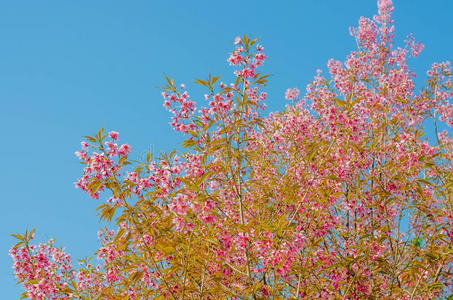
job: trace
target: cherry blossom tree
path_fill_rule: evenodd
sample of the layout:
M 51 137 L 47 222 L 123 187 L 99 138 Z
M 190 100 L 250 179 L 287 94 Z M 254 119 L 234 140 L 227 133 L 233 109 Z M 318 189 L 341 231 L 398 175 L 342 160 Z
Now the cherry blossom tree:
M 407 60 L 417 57 L 424 47 L 409 36 L 403 48 L 394 46 L 393 7 L 391 0 L 380 0 L 377 14 L 373 19 L 362 18 L 350 34 L 357 40 L 357 48 L 348 55 L 344 62 L 330 60 L 326 76 L 319 70 L 302 97 L 298 89 L 289 89 L 284 96 L 290 101 L 284 111 L 263 116 L 267 95 L 261 90 L 269 77 L 257 71 L 267 58 L 257 40 L 245 37 L 235 39 L 235 49 L 227 60 L 235 69 L 235 82 L 226 85 L 213 75 L 195 82 L 206 88 L 206 105 L 198 109 L 183 85 L 179 86 L 168 78 L 162 93 L 165 108 L 172 114 L 171 126 L 186 137 L 182 148 L 155 158 L 149 153 L 143 162 L 135 162 L 130 159 L 131 146 L 119 143 L 118 133 L 101 131 L 95 136 L 86 138 L 77 156 L 86 165 L 76 186 L 94 198 L 107 200 L 98 208 L 100 219 L 110 221 L 111 227 L 99 231 L 100 245 L 95 260 L 83 259 L 77 268 L 72 266 L 71 257 L 51 241 L 37 245 L 31 243 L 34 231 L 15 236 L 20 242 L 10 250 L 16 276 L 26 291 L 23 296 L 35 299 L 252 299 L 275 298 L 333 298 L 337 299 L 384 298 L 420 299 L 451 297 L 453 290 L 453 174 L 452 170 L 453 142 L 446 131 L 437 133 L 438 121 L 453 126 L 451 66 L 448 62 L 433 64 L 424 87 L 417 92 Z M 424 135 L 428 123 L 433 124 L 437 137 L 431 144 Z

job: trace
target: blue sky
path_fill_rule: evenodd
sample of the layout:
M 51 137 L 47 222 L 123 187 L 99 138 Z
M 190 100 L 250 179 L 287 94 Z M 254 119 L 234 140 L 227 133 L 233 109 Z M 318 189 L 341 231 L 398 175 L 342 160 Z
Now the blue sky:
M 276 1 L 43 1 L 1 1 L 0 6 L 0 125 L 1 148 L 0 197 L 2 207 L 0 214 L 0 271 L 2 299 L 15 299 L 21 292 L 14 279 L 8 251 L 15 240 L 8 235 L 37 227 L 37 240 L 43 241 L 56 237 L 58 246 L 64 246 L 74 259 L 90 256 L 98 246 L 96 232 L 100 225 L 94 211 L 100 203 L 74 188 L 74 183 L 83 170 L 73 153 L 80 148 L 81 136 L 93 134 L 102 127 L 120 132 L 121 142 L 130 143 L 136 159 L 150 150 L 155 152 L 170 151 L 182 140 L 168 125 L 169 115 L 163 108 L 159 90 L 154 87 L 164 84 L 163 72 L 186 85 L 194 100 L 201 104 L 203 92 L 192 84 L 194 78 L 205 78 L 209 73 L 231 78 L 231 69 L 225 60 L 233 49 L 232 42 L 237 35 L 249 34 L 260 39 L 269 58 L 261 72 L 273 75 L 267 88 L 269 111 L 281 110 L 285 104 L 284 91 L 289 87 L 297 87 L 303 90 L 318 68 L 325 70 L 329 58 L 343 59 L 354 46 L 354 40 L 349 36 L 348 27 L 356 25 L 360 16 L 372 17 L 376 10 L 376 1 L 328 0 Z M 452 18 L 453 2 L 446 0 L 427 1 L 416 0 L 410 1 L 396 0 L 394 16 L 397 40 L 402 41 L 410 32 L 425 45 L 425 51 L 410 65 L 418 75 L 417 82 L 422 83 L 427 69 L 433 61 L 453 60 Z

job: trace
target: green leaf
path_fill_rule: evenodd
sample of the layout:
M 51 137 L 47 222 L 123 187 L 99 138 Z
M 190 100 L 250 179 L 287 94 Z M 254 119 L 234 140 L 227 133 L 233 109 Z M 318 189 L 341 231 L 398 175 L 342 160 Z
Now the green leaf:
M 23 243 L 25 242 L 20 242 L 16 244 L 15 244 L 14 248 L 17 248 L 25 244 Z
M 188 131 L 189 134 L 195 138 L 198 138 L 199 137 L 197 132 L 193 131 Z
M 420 247 L 423 241 L 421 238 L 416 239 L 412 240 L 412 244 L 416 247 L 418 247 L 416 248 Z
M 203 86 L 208 87 L 208 84 L 206 82 L 199 79 L 197 79 L 193 82 Z
M 94 143 L 95 141 L 96 143 L 96 139 L 92 137 L 88 136 L 83 136 L 83 138 L 87 139 L 89 141 Z
M 205 172 L 207 173 L 203 174 L 199 181 L 200 184 L 204 182 L 209 176 L 211 176 L 213 172 Z
M 10 234 L 10 236 L 14 237 L 19 240 L 23 241 L 23 237 L 19 234 Z
M 220 77 L 221 76 L 216 76 L 218 77 L 214 77 L 212 80 L 212 84 L 215 84 L 218 80 Z
M 444 288 L 444 284 L 443 283 L 435 282 L 430 284 L 429 284 L 428 288 L 429 290 L 438 289 L 442 289 Z
M 335 103 L 341 107 L 346 108 L 347 108 L 348 104 L 343 100 L 337 98 L 333 98 L 335 99 L 332 99 Z
M 171 80 L 166 76 L 165 72 L 164 75 L 169 85 L 169 87 L 173 87 L 174 86 L 174 82 L 172 78 Z
M 197 143 L 198 142 L 190 139 L 185 141 L 182 144 L 183 147 L 185 148 L 189 148 L 195 146 Z
M 25 238 L 30 239 L 32 238 L 34 233 L 36 229 L 35 227 L 33 230 L 32 228 L 32 231 L 27 235 L 29 236 Z

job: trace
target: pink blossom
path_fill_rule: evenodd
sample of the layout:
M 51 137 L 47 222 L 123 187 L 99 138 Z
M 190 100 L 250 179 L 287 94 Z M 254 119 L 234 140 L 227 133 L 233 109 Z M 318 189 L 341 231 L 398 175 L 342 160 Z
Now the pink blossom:
M 294 100 L 298 97 L 300 93 L 299 89 L 295 88 L 291 89 L 287 89 L 287 91 L 285 93 L 285 99 L 288 100 Z
M 121 145 L 118 151 L 118 154 L 124 156 L 128 156 L 129 152 L 130 153 L 132 149 L 133 148 L 128 145 L 128 144 L 125 144 Z
M 234 53 L 228 58 L 228 62 L 231 63 L 229 64 L 235 66 L 240 65 L 243 59 L 242 56 L 236 53 Z
M 419 43 L 416 42 L 412 34 L 411 33 L 408 37 L 408 40 L 405 41 L 406 45 L 408 46 L 411 51 L 411 55 L 415 58 L 417 57 L 424 48 L 423 44 Z
M 118 140 L 118 132 L 112 131 L 110 132 L 109 133 L 109 137 L 113 140 L 115 141 Z
M 247 79 L 253 76 L 254 74 L 254 70 L 249 68 L 244 68 L 244 69 L 240 71 L 236 71 L 235 74 L 239 77 L 243 77 L 241 78 Z

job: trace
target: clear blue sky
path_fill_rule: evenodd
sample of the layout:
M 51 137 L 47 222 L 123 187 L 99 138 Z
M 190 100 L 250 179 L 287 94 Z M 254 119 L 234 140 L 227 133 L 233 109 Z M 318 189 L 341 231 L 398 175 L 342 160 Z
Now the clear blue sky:
M 259 37 L 269 58 L 262 71 L 273 75 L 267 89 L 269 95 L 268 104 L 270 110 L 281 110 L 285 104 L 284 91 L 289 87 L 298 87 L 303 91 L 318 67 L 325 70 L 329 58 L 343 59 L 354 46 L 354 40 L 349 36 L 348 27 L 356 25 L 360 16 L 372 17 L 376 10 L 376 1 L 329 0 L 279 1 L 74 1 L 0 1 L 0 156 L 1 160 L 0 189 L 1 210 L 0 215 L 0 299 L 16 299 L 22 290 L 15 284 L 8 251 L 15 240 L 8 235 L 37 227 L 37 240 L 44 241 L 54 237 L 75 259 L 91 255 L 96 249 L 99 224 L 93 210 L 100 204 L 75 188 L 73 183 L 81 173 L 82 167 L 73 153 L 79 149 L 81 136 L 93 134 L 102 127 L 120 132 L 120 140 L 132 145 L 134 158 L 143 155 L 149 150 L 156 152 L 169 151 L 178 145 L 180 138 L 168 125 L 169 116 L 163 108 L 159 90 L 154 88 L 163 84 L 163 72 L 186 84 L 195 101 L 202 103 L 202 92 L 191 84 L 194 78 L 203 78 L 209 73 L 231 77 L 226 59 L 233 48 L 232 39 L 244 33 Z M 425 44 L 425 50 L 411 66 L 418 74 L 418 82 L 422 82 L 428 68 L 433 61 L 453 60 L 453 2 L 448 0 L 422 1 L 396 0 L 394 17 L 398 40 L 403 40 L 411 31 L 417 40 Z

